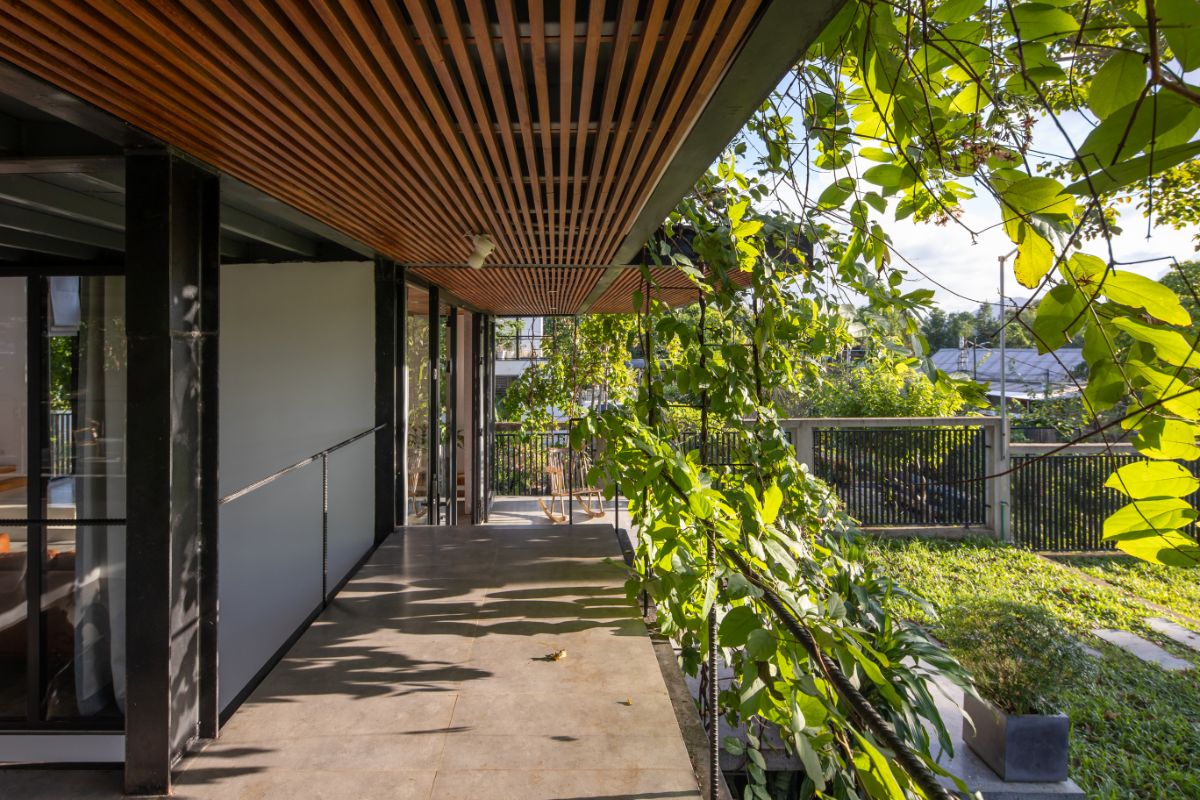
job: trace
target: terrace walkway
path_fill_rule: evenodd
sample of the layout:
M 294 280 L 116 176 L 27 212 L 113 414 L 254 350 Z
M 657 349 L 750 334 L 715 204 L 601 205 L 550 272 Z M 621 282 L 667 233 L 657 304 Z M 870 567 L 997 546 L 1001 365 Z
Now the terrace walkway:
M 621 558 L 612 526 L 591 523 L 574 527 L 529 525 L 404 529 L 385 542 L 233 717 L 219 740 L 189 759 L 178 779 L 177 797 L 263 800 L 354 797 L 359 799 L 542 798 L 699 798 L 697 784 L 651 643 L 636 608 L 625 599 L 622 571 L 605 560 Z M 106 773 L 0 773 L 0 797 L 113 797 L 120 772 Z M 565 650 L 560 661 L 547 656 Z

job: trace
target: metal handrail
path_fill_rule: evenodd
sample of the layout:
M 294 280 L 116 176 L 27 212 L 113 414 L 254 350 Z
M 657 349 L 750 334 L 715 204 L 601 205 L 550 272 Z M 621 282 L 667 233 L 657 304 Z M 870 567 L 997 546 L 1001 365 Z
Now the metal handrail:
M 320 460 L 322 468 L 322 499 L 321 518 L 322 576 L 321 583 L 322 609 L 329 603 L 329 563 L 328 559 L 329 511 L 329 474 L 328 455 L 382 429 L 388 427 L 388 423 L 381 423 L 282 469 L 219 500 L 217 505 L 223 505 L 248 494 L 268 484 L 289 473 Z
M 269 484 L 289 473 L 304 467 L 326 457 L 330 454 L 386 427 L 388 423 L 382 423 L 376 426 L 361 432 L 351 437 L 282 469 L 270 475 L 244 487 L 220 499 L 217 505 L 223 505 L 233 501 Z

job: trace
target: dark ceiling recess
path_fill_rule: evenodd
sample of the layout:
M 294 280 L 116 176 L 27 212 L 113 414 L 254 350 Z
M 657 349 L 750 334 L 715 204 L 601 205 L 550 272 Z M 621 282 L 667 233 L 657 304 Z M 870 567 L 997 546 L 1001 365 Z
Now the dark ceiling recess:
M 124 154 L 121 146 L 75 125 L 65 123 L 11 97 L 0 95 L 0 265 L 40 266 L 109 265 L 121 263 L 124 247 Z M 293 210 L 232 179 L 224 180 L 221 251 L 225 260 L 243 262 L 359 259 L 369 249 L 350 249 L 350 241 L 314 224 Z

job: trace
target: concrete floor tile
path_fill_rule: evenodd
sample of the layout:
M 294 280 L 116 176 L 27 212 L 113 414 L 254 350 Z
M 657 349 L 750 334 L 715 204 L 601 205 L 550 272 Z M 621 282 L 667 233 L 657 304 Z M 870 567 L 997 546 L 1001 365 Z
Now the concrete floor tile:
M 454 706 L 451 726 L 457 731 L 484 734 L 507 733 L 525 735 L 563 736 L 588 736 L 623 731 L 652 733 L 662 731 L 669 732 L 678 725 L 666 692 L 650 694 L 632 691 L 623 693 L 614 688 L 572 696 L 568 702 L 560 702 L 557 693 L 544 691 L 492 693 L 470 692 L 460 694 Z
M 433 800 L 585 800 L 699 800 L 701 796 L 697 788 L 695 776 L 689 770 L 618 770 L 561 769 L 532 771 L 500 770 L 464 770 L 439 772 L 434 784 L 432 796 Z
M 569 733 L 551 735 L 479 734 L 458 732 L 447 735 L 441 762 L 440 772 L 485 769 L 550 770 L 570 769 L 623 771 L 642 768 L 690 770 L 689 758 L 677 728 L 673 731 L 612 733 L 603 735 L 580 735 Z
M 176 796 L 190 800 L 272 800 L 480 798 L 487 800 L 697 798 L 696 782 L 645 624 L 624 594 L 624 571 L 604 560 L 620 557 L 615 535 L 609 526 L 407 529 L 382 545 L 227 723 L 221 737 L 182 764 Z M 35 800 L 119 798 L 120 773 L 0 773 L 0 797 Z M 559 648 L 568 652 L 560 661 L 545 658 Z
M 180 800 L 347 800 L 425 800 L 430 797 L 435 777 L 434 770 L 395 772 L 382 771 L 334 772 L 307 770 L 274 771 L 231 776 L 199 768 L 184 777 L 174 796 Z

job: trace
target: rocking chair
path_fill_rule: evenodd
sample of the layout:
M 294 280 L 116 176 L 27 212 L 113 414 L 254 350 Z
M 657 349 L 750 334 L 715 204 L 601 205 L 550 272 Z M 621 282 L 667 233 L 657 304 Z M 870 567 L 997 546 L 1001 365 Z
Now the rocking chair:
M 587 486 L 568 491 L 565 477 L 566 471 L 563 464 L 564 450 L 556 447 L 548 452 L 548 463 L 545 471 L 550 477 L 550 498 L 548 503 L 542 498 L 538 499 L 539 505 L 544 513 L 552 523 L 559 524 L 569 521 L 567 504 L 568 497 L 579 498 L 581 510 L 591 518 L 598 518 L 604 515 L 602 494 L 598 488 Z M 583 484 L 591 468 L 590 459 L 582 453 L 574 458 L 576 478 L 583 478 L 577 482 Z M 559 511 L 554 510 L 557 502 Z

